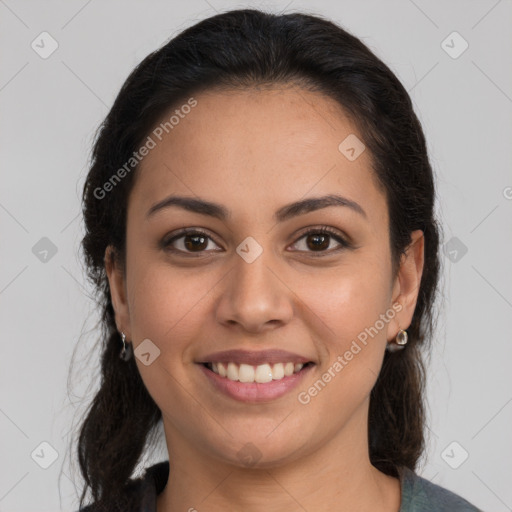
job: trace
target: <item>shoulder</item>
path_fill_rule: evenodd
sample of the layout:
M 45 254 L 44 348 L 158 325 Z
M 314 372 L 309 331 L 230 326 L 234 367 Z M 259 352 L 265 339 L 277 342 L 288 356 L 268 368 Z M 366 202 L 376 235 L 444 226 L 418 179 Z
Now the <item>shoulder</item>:
M 431 512 L 434 510 L 437 512 L 482 512 L 482 511 L 458 495 L 419 476 L 408 468 L 400 468 L 400 479 L 402 487 L 402 504 L 399 512 Z
M 169 472 L 169 461 L 163 461 L 146 468 L 144 474 L 137 478 L 129 480 L 124 488 L 123 495 L 115 499 L 115 503 L 103 503 L 95 502 L 80 509 L 79 512 L 156 512 L 156 496 L 162 491 L 166 484 Z

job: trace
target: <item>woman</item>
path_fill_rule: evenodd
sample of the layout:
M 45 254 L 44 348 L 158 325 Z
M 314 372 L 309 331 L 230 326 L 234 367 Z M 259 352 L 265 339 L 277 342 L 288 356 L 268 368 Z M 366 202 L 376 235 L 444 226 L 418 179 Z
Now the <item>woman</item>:
M 359 40 L 328 20 L 304 14 L 273 15 L 254 10 L 234 10 L 197 23 L 145 59 L 126 80 L 97 138 L 83 196 L 86 233 L 82 243 L 90 276 L 99 290 L 103 308 L 104 345 L 101 386 L 81 427 L 77 456 L 86 483 L 80 502 L 81 511 L 120 510 L 171 512 L 181 510 L 434 511 L 477 511 L 468 501 L 419 477 L 414 471 L 424 448 L 423 369 L 421 354 L 430 341 L 439 269 L 439 234 L 434 212 L 435 190 L 423 133 L 407 93 L 393 73 Z M 130 478 L 161 420 L 170 460 L 151 466 L 140 479 Z M 83 507 L 88 490 L 94 503 Z

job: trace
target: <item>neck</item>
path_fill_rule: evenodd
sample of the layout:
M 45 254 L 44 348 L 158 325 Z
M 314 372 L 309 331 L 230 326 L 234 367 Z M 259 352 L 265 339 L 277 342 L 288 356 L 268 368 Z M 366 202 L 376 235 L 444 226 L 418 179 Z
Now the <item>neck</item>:
M 218 512 L 229 510 L 243 510 L 247 512 L 277 512 L 293 510 L 302 510 L 310 512 L 353 512 L 367 510 L 378 510 L 384 512 L 399 512 L 401 494 L 399 480 L 386 475 L 378 470 L 370 463 L 365 425 L 355 425 L 350 433 L 343 431 L 322 446 L 312 447 L 308 453 L 285 464 L 278 462 L 265 468 L 244 468 L 207 455 L 177 436 L 168 426 L 164 427 L 169 451 L 172 455 L 169 459 L 170 469 L 168 482 L 164 490 L 157 498 L 157 512 L 198 511 Z

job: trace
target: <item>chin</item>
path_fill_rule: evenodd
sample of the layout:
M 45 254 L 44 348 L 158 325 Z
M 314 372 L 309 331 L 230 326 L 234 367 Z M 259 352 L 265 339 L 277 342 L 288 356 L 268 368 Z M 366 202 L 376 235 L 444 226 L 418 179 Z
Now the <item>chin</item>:
M 274 438 L 270 439 L 273 434 L 267 435 L 260 432 L 253 436 L 247 435 L 242 438 L 230 439 L 230 445 L 219 452 L 218 445 L 214 449 L 217 458 L 228 464 L 241 468 L 264 469 L 279 467 L 293 461 L 303 455 L 304 449 L 304 444 L 303 440 L 294 440 L 284 434 L 280 436 L 276 434 Z M 266 429 L 262 432 L 272 431 Z

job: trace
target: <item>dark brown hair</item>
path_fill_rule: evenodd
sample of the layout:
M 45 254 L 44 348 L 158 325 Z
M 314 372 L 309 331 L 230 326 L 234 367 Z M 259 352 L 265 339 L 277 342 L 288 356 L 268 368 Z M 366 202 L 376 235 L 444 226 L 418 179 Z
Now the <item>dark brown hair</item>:
M 120 361 L 121 340 L 117 329 L 104 262 L 105 249 L 112 244 L 119 265 L 124 269 L 127 202 L 136 172 L 136 167 L 105 194 L 98 192 L 138 149 L 165 112 L 202 90 L 223 87 L 232 89 L 295 83 L 335 99 L 357 126 L 372 157 L 374 173 L 387 199 L 390 222 L 390 242 L 394 270 L 398 269 L 401 256 L 411 242 L 411 232 L 420 228 L 424 232 L 425 262 L 416 308 L 408 332 L 410 340 L 405 350 L 385 354 L 382 370 L 371 393 L 369 412 L 369 445 L 371 462 L 383 472 L 395 476 L 400 465 L 414 469 L 424 448 L 424 368 L 420 348 L 430 341 L 434 322 L 433 307 L 439 275 L 439 233 L 434 214 L 434 181 L 423 132 L 407 92 L 392 71 L 358 39 L 337 25 L 321 17 L 298 13 L 276 15 L 251 9 L 229 11 L 204 20 L 187 29 L 144 59 L 129 75 L 98 132 L 93 148 L 91 165 L 83 190 L 84 237 L 82 243 L 89 278 L 97 289 L 99 305 L 102 309 L 102 335 L 101 384 L 82 422 L 78 442 L 78 459 L 85 484 L 80 502 L 82 507 L 88 488 L 95 502 L 110 503 L 123 497 L 123 487 L 131 476 L 161 418 L 161 412 L 145 388 L 133 358 L 127 362 Z

